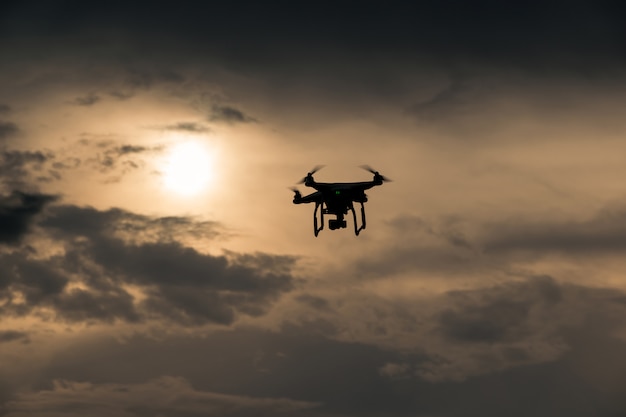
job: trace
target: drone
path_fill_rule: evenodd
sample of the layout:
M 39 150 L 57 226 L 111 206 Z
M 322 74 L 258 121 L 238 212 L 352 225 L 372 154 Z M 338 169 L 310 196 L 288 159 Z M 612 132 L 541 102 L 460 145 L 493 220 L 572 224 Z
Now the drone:
M 313 215 L 314 223 L 314 234 L 317 238 L 319 233 L 324 227 L 324 214 L 336 215 L 336 219 L 330 219 L 328 225 L 330 229 L 334 230 L 347 227 L 347 223 L 344 217 L 351 210 L 354 221 L 354 230 L 356 235 L 366 228 L 366 220 L 364 204 L 368 199 L 364 191 L 378 185 L 392 181 L 367 165 L 359 166 L 375 175 L 372 181 L 345 183 L 321 183 L 314 180 L 313 175 L 324 166 L 319 164 L 311 170 L 299 183 L 315 189 L 313 193 L 303 197 L 299 190 L 295 187 L 290 189 L 295 193 L 293 200 L 293 204 L 316 203 Z M 361 203 L 361 225 L 357 226 L 357 217 L 353 203 Z M 320 225 L 318 228 L 318 211 L 320 211 Z

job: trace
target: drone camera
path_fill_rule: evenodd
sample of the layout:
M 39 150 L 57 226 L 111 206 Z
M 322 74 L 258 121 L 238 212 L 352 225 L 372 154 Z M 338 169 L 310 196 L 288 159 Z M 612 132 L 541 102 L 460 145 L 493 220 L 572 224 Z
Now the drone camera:
M 344 220 L 338 220 L 334 219 L 336 220 L 329 220 L 329 227 L 332 231 L 333 230 L 341 228 L 346 228 L 347 226 L 347 222 Z

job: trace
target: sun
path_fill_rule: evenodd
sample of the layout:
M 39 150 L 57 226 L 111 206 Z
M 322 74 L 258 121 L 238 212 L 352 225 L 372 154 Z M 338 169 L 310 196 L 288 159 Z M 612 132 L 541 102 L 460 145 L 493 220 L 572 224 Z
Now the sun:
M 213 167 L 212 155 L 207 147 L 202 143 L 195 141 L 190 141 L 177 144 L 172 147 L 165 161 L 163 169 L 163 177 L 165 187 L 180 194 L 190 196 L 195 195 L 207 190 L 212 178 L 212 165 Z

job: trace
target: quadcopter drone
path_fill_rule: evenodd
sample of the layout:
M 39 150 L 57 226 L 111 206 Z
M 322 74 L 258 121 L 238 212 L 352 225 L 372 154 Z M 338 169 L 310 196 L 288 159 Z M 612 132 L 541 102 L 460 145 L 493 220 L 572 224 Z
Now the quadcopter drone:
M 321 183 L 314 180 L 313 175 L 324 166 L 315 166 L 299 183 L 304 183 L 305 186 L 315 188 L 315 192 L 303 197 L 298 189 L 290 188 L 295 194 L 293 200 L 293 204 L 315 203 L 315 209 L 313 214 L 314 222 L 314 233 L 316 237 L 324 227 L 324 214 L 336 215 L 336 219 L 329 219 L 329 229 L 334 230 L 347 227 L 347 223 L 344 217 L 350 209 L 353 214 L 355 235 L 359 235 L 362 230 L 366 228 L 366 221 L 364 203 L 368 201 L 367 196 L 364 191 L 373 187 L 381 185 L 385 182 L 392 181 L 365 164 L 362 168 L 374 174 L 373 181 L 346 183 Z M 353 203 L 361 203 L 361 225 L 357 227 L 357 218 Z M 318 229 L 318 211 L 321 206 L 320 225 Z

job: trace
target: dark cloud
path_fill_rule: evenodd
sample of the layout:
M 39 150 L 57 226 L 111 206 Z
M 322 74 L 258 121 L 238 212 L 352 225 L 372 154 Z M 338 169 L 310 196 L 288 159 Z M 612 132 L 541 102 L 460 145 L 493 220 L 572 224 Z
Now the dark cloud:
M 5 114 L 11 112 L 11 110 L 12 110 L 10 106 L 4 104 L 0 104 L 0 114 Z
M 328 310 L 330 307 L 328 300 L 324 299 L 324 298 L 308 294 L 303 294 L 295 298 L 300 302 L 313 308 L 317 310 Z
M 100 239 L 89 249 L 95 262 L 104 266 L 120 280 L 144 287 L 149 288 L 144 305 L 151 312 L 188 324 L 200 324 L 206 322 L 229 324 L 234 320 L 236 311 L 251 315 L 261 315 L 281 293 L 290 289 L 292 285 L 292 278 L 288 275 L 272 273 L 262 274 L 257 270 L 225 258 L 204 255 L 175 243 L 134 245 L 123 245 L 121 241 Z
M 185 378 L 164 376 L 144 382 L 131 384 L 127 383 L 90 384 L 56 379 L 51 390 L 35 392 L 19 395 L 5 407 L 10 416 L 25 413 L 33 415 L 54 413 L 54 415 L 67 417 L 88 415 L 95 417 L 114 414 L 136 417 L 146 417 L 158 415 L 172 415 L 189 417 L 212 416 L 242 417 L 252 414 L 256 416 L 294 415 L 302 416 L 301 412 L 315 408 L 319 405 L 312 402 L 298 401 L 281 398 L 257 398 L 202 391 L 194 389 Z
M 11 195 L 0 197 L 0 243 L 9 244 L 16 244 L 27 234 L 37 215 L 41 213 L 47 204 L 55 200 L 57 197 L 41 194 L 32 194 L 15 191 Z
M 40 151 L 24 151 L 6 150 L 1 152 L 2 160 L 2 167 L 5 171 L 2 173 L 5 175 L 12 171 L 21 173 L 23 168 L 25 165 L 34 164 L 33 170 L 41 169 L 41 165 L 53 156 L 49 154 L 45 154 Z
M 128 75 L 123 83 L 127 86 L 132 90 L 146 90 L 151 88 L 154 82 L 154 76 L 149 72 L 132 69 L 128 71 Z
M 69 322 L 91 323 L 96 322 L 112 322 L 116 320 L 131 322 L 139 321 L 140 317 L 133 304 L 133 297 L 121 288 L 113 284 L 103 272 L 90 264 L 88 259 L 81 259 L 79 264 L 71 253 L 66 257 L 54 257 L 44 260 L 34 260 L 27 253 L 0 254 L 0 260 L 12 272 L 5 279 L 1 286 L 1 294 L 7 301 L 0 309 L 1 315 L 17 317 L 35 316 Z M 70 288 L 70 283 L 83 283 L 80 288 Z
M 60 238 L 65 238 L 69 236 L 79 236 L 83 237 L 118 234 L 137 242 L 163 243 L 176 241 L 188 236 L 199 238 L 215 239 L 226 233 L 225 229 L 220 223 L 212 221 L 197 221 L 191 218 L 178 216 L 154 217 L 137 214 L 116 208 L 103 211 L 93 208 L 64 205 L 51 208 L 53 215 L 48 217 L 42 222 L 43 226 L 56 231 Z
M 64 291 L 69 281 L 67 274 L 57 270 L 47 262 L 31 260 L 27 259 L 14 257 L 13 265 L 16 275 L 16 279 L 13 289 L 18 291 L 25 297 L 27 305 L 36 305 L 41 303 L 46 300 L 59 295 Z M 9 262 L 13 259 L 7 256 L 7 261 Z
M 209 121 L 219 121 L 229 123 L 256 123 L 257 120 L 245 114 L 241 111 L 235 108 L 230 106 L 220 105 L 214 105 L 212 108 L 211 113 L 209 117 Z
M 119 100 L 127 100 L 133 97 L 135 93 L 124 91 L 113 91 L 109 93 L 110 95 L 111 96 Z
M 127 322 L 136 322 L 141 319 L 140 315 L 133 304 L 133 297 L 127 292 L 121 289 L 112 288 L 107 291 L 103 291 L 99 289 L 88 289 L 90 290 L 76 289 L 70 290 L 58 295 L 49 305 L 54 308 L 57 315 L 61 318 L 71 322 L 89 322 L 93 321 L 106 322 L 111 322 L 116 319 L 120 319 Z
M 5 187 L 9 189 L 30 189 L 35 181 L 40 182 L 48 182 L 60 178 L 60 174 L 54 169 L 50 169 L 48 164 L 55 159 L 55 154 L 51 152 L 32 151 L 0 150 L 0 183 L 4 183 Z
M 30 341 L 28 333 L 14 330 L 4 330 L 0 332 L 0 343 L 4 343 L 18 341 L 22 341 L 22 343 L 27 343 Z
M 626 211 L 622 205 L 611 204 L 601 209 L 586 220 L 568 221 L 558 220 L 544 221 L 515 218 L 470 225 L 469 221 L 460 216 L 447 218 L 425 219 L 414 216 L 399 216 L 387 222 L 394 236 L 388 245 L 389 249 L 357 263 L 357 273 L 363 277 L 379 277 L 418 271 L 437 271 L 462 276 L 487 273 L 511 269 L 511 264 L 523 258 L 534 259 L 555 254 L 574 256 L 604 256 L 619 253 L 626 249 Z
M 433 96 L 421 102 L 414 104 L 408 109 L 408 113 L 414 117 L 419 124 L 424 125 L 443 125 L 449 128 L 453 125 L 467 128 L 469 123 L 476 123 L 475 121 L 477 108 L 489 106 L 489 102 L 483 91 L 485 86 L 472 85 L 469 80 L 452 80 L 450 84 L 444 87 Z
M 291 273 L 296 258 L 263 254 L 217 256 L 202 254 L 176 240 L 187 235 L 201 237 L 216 237 L 219 225 L 208 222 L 194 222 L 190 219 L 173 217 L 152 218 L 114 209 L 106 211 L 70 206 L 54 207 L 40 225 L 43 229 L 49 231 L 64 248 L 64 254 L 44 260 L 35 260 L 24 254 L 3 255 L 1 259 L 10 274 L 4 277 L 2 287 L 9 300 L 2 309 L 5 314 L 20 315 L 37 313 L 41 307 L 52 308 L 57 318 L 69 321 L 105 321 L 121 320 L 132 322 L 154 318 L 172 320 L 185 325 L 198 325 L 206 323 L 231 324 L 241 314 L 255 316 L 263 315 L 281 294 L 292 289 L 295 280 Z M 4 242 L 15 243 L 25 234 L 34 217 L 48 200 L 35 200 L 35 196 L 16 194 L 11 198 L 24 200 L 20 205 L 7 199 L 4 220 L 0 216 Z M 143 292 L 143 301 L 137 302 L 122 286 L 133 285 Z M 25 301 L 20 303 L 11 295 L 20 293 Z M 81 283 L 79 288 L 68 287 L 71 281 Z
M 10 137 L 16 135 L 19 130 L 18 126 L 15 123 L 9 122 L 0 121 L 0 140 L 2 140 Z
M 73 103 L 79 106 L 91 106 L 95 104 L 101 100 L 101 97 L 94 93 L 90 93 L 90 94 L 80 97 L 74 98 Z
M 138 169 L 144 166 L 144 160 L 141 155 L 160 150 L 160 147 L 148 147 L 137 145 L 126 144 L 122 145 L 114 141 L 105 139 L 94 143 L 86 139 L 80 142 L 86 146 L 91 146 L 91 148 L 97 150 L 97 156 L 85 159 L 85 164 L 95 167 L 101 174 L 111 174 L 116 175 L 112 178 L 108 178 L 107 182 L 118 182 L 125 174 Z M 80 160 L 78 164 L 74 163 L 75 166 L 80 165 Z M 69 163 L 75 162 L 70 159 Z
M 193 122 L 181 122 L 163 127 L 164 130 L 179 131 L 194 133 L 204 133 L 211 132 L 211 129 L 201 124 Z
M 127 100 L 133 97 L 140 91 L 147 91 L 159 84 L 182 84 L 186 79 L 184 75 L 172 70 L 167 70 L 155 72 L 151 70 L 142 70 L 134 68 L 127 68 L 125 71 L 126 74 L 123 81 L 113 90 L 109 92 L 109 95 L 119 100 Z
M 141 153 L 151 149 L 142 146 L 124 145 L 116 148 L 115 149 L 119 155 L 123 155 L 133 153 Z
M 562 287 L 549 277 L 536 277 L 528 281 L 474 291 L 467 291 L 451 292 L 449 296 L 454 306 L 440 313 L 438 320 L 439 329 L 445 337 L 455 342 L 470 343 L 491 343 L 523 340 L 532 332 L 527 326 L 530 319 L 531 310 L 540 305 L 548 309 L 563 300 Z
M 299 326 L 287 325 L 272 332 L 246 327 L 211 333 L 210 337 L 174 336 L 154 338 L 137 334 L 122 341 L 106 338 L 81 343 L 59 352 L 46 362 L 40 378 L 47 380 L 90 381 L 96 389 L 106 383 L 129 388 L 166 375 L 178 375 L 186 380 L 197 390 L 256 398 L 282 398 L 318 404 L 311 416 L 399 416 L 436 415 L 440 416 L 509 415 L 515 416 L 540 415 L 548 408 L 551 416 L 585 417 L 594 409 L 596 415 L 618 415 L 626 409 L 622 395 L 625 366 L 621 360 L 626 343 L 612 335 L 615 327 L 605 325 L 609 308 L 602 307 L 606 299 L 588 288 L 580 288 L 578 296 L 588 300 L 597 298 L 597 302 L 585 305 L 586 319 L 563 326 L 559 334 L 569 345 L 558 358 L 537 363 L 519 362 L 514 366 L 459 381 L 427 381 L 415 375 L 420 366 L 439 361 L 443 369 L 456 359 L 379 348 L 373 345 L 338 340 L 323 333 L 313 322 Z M 485 346 L 484 350 L 474 354 L 477 360 L 490 354 L 490 346 Z M 508 348 L 508 357 L 523 356 Z M 575 298 L 564 303 L 576 308 Z M 115 358 L 115 367 L 103 358 Z M 129 390 L 126 399 L 138 398 Z M 459 355 L 467 348 L 461 347 Z
M 508 251 L 525 251 L 538 253 L 545 252 L 558 252 L 576 254 L 597 254 L 618 252 L 626 249 L 626 210 L 622 207 L 606 207 L 590 219 L 586 221 L 552 222 L 525 222 L 521 221 L 501 223 L 494 223 L 487 225 L 484 241 L 484 247 L 487 252 L 500 253 Z
M 409 215 L 396 217 L 386 222 L 391 234 L 385 244 L 385 248 L 360 259 L 354 264 L 355 274 L 360 278 L 373 279 L 417 272 L 439 273 L 444 271 L 450 277 L 463 277 L 495 268 L 502 268 L 508 260 L 484 257 L 479 255 L 480 247 L 476 242 L 475 236 L 465 230 L 465 221 L 459 217 L 447 217 L 443 216 L 436 219 L 425 219 L 418 216 Z
M 160 81 L 165 82 L 174 83 L 179 84 L 177 83 L 182 83 L 186 80 L 185 76 L 175 71 L 162 71 L 157 74 L 157 77 Z

